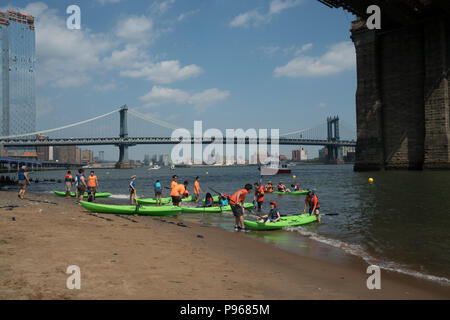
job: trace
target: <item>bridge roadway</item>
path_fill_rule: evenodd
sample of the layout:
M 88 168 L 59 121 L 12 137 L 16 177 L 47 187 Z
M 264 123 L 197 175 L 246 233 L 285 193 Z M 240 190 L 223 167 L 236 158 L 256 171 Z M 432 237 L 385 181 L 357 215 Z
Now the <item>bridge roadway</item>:
M 119 146 L 123 145 L 130 146 L 145 144 L 179 144 L 183 140 L 179 138 L 161 137 L 129 137 L 127 138 L 114 137 L 110 138 L 87 138 L 53 139 L 38 140 L 32 139 L 0 140 L 0 144 L 4 147 L 34 147 L 57 146 L 74 146 L 112 145 Z M 336 146 L 343 146 L 356 147 L 356 141 L 352 140 L 328 140 L 306 139 L 301 139 L 279 138 L 279 145 L 308 145 L 327 146 L 331 145 Z M 243 139 L 234 138 L 234 144 L 260 144 L 260 139 L 249 138 Z M 188 143 L 203 143 L 207 144 L 213 142 L 214 139 L 208 138 L 199 139 L 192 137 Z M 214 140 L 217 143 L 226 143 L 226 138 Z M 265 140 L 267 141 L 261 141 L 261 144 L 271 144 L 270 139 Z

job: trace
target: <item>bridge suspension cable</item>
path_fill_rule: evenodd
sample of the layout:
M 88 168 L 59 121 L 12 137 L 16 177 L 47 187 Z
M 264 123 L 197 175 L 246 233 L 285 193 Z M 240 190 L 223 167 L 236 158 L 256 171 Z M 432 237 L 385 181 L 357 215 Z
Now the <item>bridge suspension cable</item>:
M 314 126 L 306 129 L 303 129 L 295 131 L 282 134 L 278 135 L 281 137 L 283 137 L 291 135 L 300 134 L 317 128 L 323 125 L 324 125 L 324 123 L 320 123 L 320 124 Z
M 0 136 L 0 140 L 5 140 L 23 137 L 37 135 L 46 134 L 44 133 L 49 133 L 66 129 L 84 124 L 103 118 L 120 111 L 120 109 L 116 109 L 116 110 L 110 112 L 90 119 L 71 124 L 56 128 L 52 129 L 38 131 L 30 133 L 22 134 L 7 136 Z
M 158 125 L 165 128 L 174 130 L 180 128 L 180 126 L 175 125 L 162 120 L 156 119 L 152 117 L 141 113 L 133 109 L 129 109 L 128 112 L 133 115 L 145 121 L 150 122 L 154 124 Z

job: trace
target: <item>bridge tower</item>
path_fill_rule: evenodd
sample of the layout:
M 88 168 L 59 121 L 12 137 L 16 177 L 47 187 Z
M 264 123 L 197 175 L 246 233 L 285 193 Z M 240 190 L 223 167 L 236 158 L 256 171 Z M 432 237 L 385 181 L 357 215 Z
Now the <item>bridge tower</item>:
M 327 117 L 327 140 L 331 142 L 332 141 L 339 141 L 340 139 L 339 128 L 339 117 L 335 116 L 337 117 Z M 327 157 L 328 162 L 337 162 L 342 159 L 342 155 L 341 148 L 338 146 L 330 144 L 326 145 L 326 146 L 328 150 L 328 159 Z
M 117 164 L 116 163 L 116 168 L 129 168 L 131 167 L 129 162 L 128 155 L 128 150 L 129 144 L 125 142 L 118 145 L 119 147 L 119 160 Z M 127 118 L 127 113 L 128 109 L 127 105 L 123 105 L 119 111 L 120 115 L 120 138 L 124 139 L 125 141 L 128 137 Z

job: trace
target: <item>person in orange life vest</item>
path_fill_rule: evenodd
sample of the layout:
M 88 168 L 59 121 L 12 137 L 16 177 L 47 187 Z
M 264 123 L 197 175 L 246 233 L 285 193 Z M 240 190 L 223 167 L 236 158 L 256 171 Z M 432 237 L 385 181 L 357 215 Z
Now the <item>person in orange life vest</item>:
M 257 208 L 258 212 L 261 212 L 263 203 L 264 201 L 264 186 L 259 184 L 255 182 L 254 185 L 255 189 L 254 196 L 254 201 L 258 202 L 257 203 Z
M 94 171 L 91 171 L 89 176 L 88 179 L 88 193 L 91 193 L 92 196 L 92 200 L 95 200 L 96 189 L 98 188 L 98 179 L 96 175 L 95 176 Z
M 178 201 L 181 201 L 181 199 L 178 199 L 179 194 L 175 191 L 176 187 L 177 189 L 178 183 L 177 181 L 178 177 L 177 175 L 173 175 L 171 185 L 171 190 L 170 195 L 172 198 L 172 202 L 174 206 L 176 206 L 178 205 Z
M 307 205 L 309 205 L 309 215 L 316 214 L 318 222 L 320 223 L 320 217 L 319 213 L 320 205 L 318 201 L 318 197 L 314 192 L 312 189 L 307 190 L 309 191 L 306 197 L 305 198 L 305 204 L 303 214 L 304 212 L 305 214 Z
M 65 186 L 66 197 L 69 197 L 71 192 L 71 188 L 74 180 L 72 175 L 71 172 L 72 171 L 68 171 L 64 178 Z
M 251 184 L 246 184 L 244 188 L 237 191 L 232 195 L 229 202 L 233 213 L 235 217 L 235 231 L 240 231 L 238 230 L 247 231 L 244 224 L 245 210 L 243 206 L 246 197 L 249 191 L 253 189 Z
M 265 187 L 265 192 L 269 193 L 273 192 L 274 187 L 272 183 L 271 182 L 270 180 L 267 185 Z
M 199 201 L 199 196 L 202 191 L 203 193 L 203 191 L 200 186 L 199 183 L 199 176 L 197 176 L 195 181 L 194 184 L 194 191 L 193 191 L 196 201 L 197 204 Z
M 182 200 L 188 193 L 187 188 L 188 182 L 186 181 L 185 180 L 183 184 L 179 184 L 172 190 L 173 194 L 176 194 L 176 196 L 172 196 L 174 206 L 181 206 Z

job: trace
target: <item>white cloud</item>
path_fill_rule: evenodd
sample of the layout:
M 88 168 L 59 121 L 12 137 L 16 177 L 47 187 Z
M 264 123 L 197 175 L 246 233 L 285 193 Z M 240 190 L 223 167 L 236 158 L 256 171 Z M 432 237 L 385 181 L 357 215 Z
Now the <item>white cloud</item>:
M 192 94 L 186 91 L 178 89 L 167 88 L 158 86 L 154 86 L 150 92 L 140 98 L 141 101 L 145 102 L 145 107 L 153 107 L 161 105 L 174 104 L 180 105 L 185 104 L 193 105 L 195 110 L 198 112 L 203 112 L 208 108 L 226 99 L 230 95 L 230 91 L 223 91 L 216 88 L 208 89 L 201 92 Z
M 171 8 L 171 7 L 175 2 L 175 0 L 164 0 L 160 2 L 156 1 L 153 3 L 152 4 L 150 8 L 153 14 L 161 15 Z
M 189 100 L 190 94 L 184 91 L 177 89 L 166 88 L 158 86 L 154 86 L 150 92 L 140 98 L 140 100 L 146 102 L 147 106 L 151 107 L 160 105 L 165 104 L 184 104 Z
M 284 10 L 298 6 L 303 0 L 272 0 L 270 3 L 268 13 L 261 13 L 259 9 L 255 9 L 242 13 L 236 16 L 230 23 L 230 27 L 242 27 L 257 26 L 266 23 L 270 22 L 273 16 L 279 14 Z
M 164 61 L 156 63 L 149 63 L 139 69 L 124 71 L 121 72 L 121 75 L 133 78 L 143 78 L 159 83 L 168 84 L 176 81 L 185 80 L 189 78 L 196 77 L 204 71 L 201 68 L 194 64 L 182 67 L 180 66 L 180 62 L 176 60 L 171 60 L 169 61 Z
M 102 34 L 92 34 L 88 29 L 76 30 L 70 30 L 66 28 L 66 21 L 62 18 L 58 16 L 57 10 L 48 8 L 47 4 L 39 2 L 29 4 L 24 8 L 18 9 L 22 12 L 32 15 L 36 17 L 36 53 L 37 59 L 36 76 L 38 85 L 48 85 L 65 88 L 79 86 L 87 83 L 91 80 L 88 71 L 97 67 L 101 60 L 101 55 L 111 49 L 113 45 Z
M 270 4 L 269 14 L 277 14 L 287 9 L 298 6 L 302 1 L 303 0 L 284 0 L 286 1 L 280 0 L 272 0 Z
M 116 28 L 115 33 L 118 37 L 130 40 L 130 39 L 142 41 L 149 40 L 153 39 L 153 20 L 145 16 L 130 16 L 120 20 Z
M 300 47 L 293 45 L 289 47 L 282 48 L 282 47 L 274 45 L 262 46 L 258 48 L 258 50 L 268 57 L 272 57 L 278 54 L 285 55 L 289 55 L 293 54 L 298 55 L 311 49 L 313 45 L 310 43 L 306 43 L 308 44 L 305 44 Z
M 211 88 L 213 89 L 209 89 L 202 91 L 204 92 L 197 93 L 193 95 L 189 98 L 188 103 L 194 105 L 197 112 L 203 112 L 209 107 L 218 103 L 228 98 L 231 92 L 227 91 L 222 91 L 216 88 Z
M 230 22 L 230 26 L 233 27 L 244 27 L 255 26 L 267 21 L 268 17 L 264 15 L 259 13 L 257 9 L 250 11 L 243 13 L 242 13 L 237 16 Z
M 188 17 L 198 13 L 200 11 L 198 8 L 197 10 L 193 10 L 183 13 L 182 13 L 178 16 L 177 21 L 180 22 L 184 20 Z
M 294 78 L 299 77 L 324 76 L 338 73 L 342 71 L 354 69 L 356 65 L 356 61 L 355 50 L 351 42 L 342 42 L 334 45 L 330 48 L 330 50 L 323 55 L 319 57 L 301 55 L 288 62 L 285 66 L 277 67 L 274 71 L 274 77 L 292 77 Z

